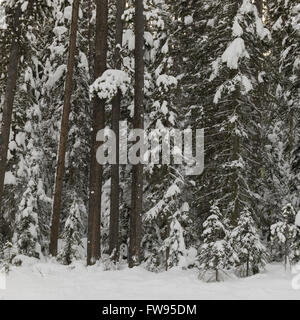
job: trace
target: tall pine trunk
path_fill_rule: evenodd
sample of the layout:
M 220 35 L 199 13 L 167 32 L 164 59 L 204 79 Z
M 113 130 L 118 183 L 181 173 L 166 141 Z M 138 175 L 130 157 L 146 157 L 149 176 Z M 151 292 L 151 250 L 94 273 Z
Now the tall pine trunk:
M 18 69 L 20 58 L 20 46 L 19 39 L 21 31 L 20 29 L 21 27 L 20 19 L 22 12 L 19 6 L 15 10 L 15 12 L 13 24 L 13 28 L 15 32 L 12 36 L 12 41 L 10 49 L 8 66 L 6 90 L 5 91 L 3 108 L 1 125 L 0 142 L 0 209 L 2 213 L 1 206 L 4 188 L 4 184 L 7 161 L 7 156 L 10 133 L 11 124 L 12 120 L 12 114 L 18 74 Z
M 116 164 L 111 165 L 111 185 L 110 210 L 109 249 L 109 253 L 113 261 L 117 262 L 119 257 L 119 217 L 120 195 L 120 188 L 119 165 L 119 128 L 121 100 L 121 93 L 118 89 L 117 95 L 113 98 L 112 103 L 112 130 L 114 131 L 116 138 Z M 116 44 L 114 60 L 115 65 L 115 69 L 121 70 L 121 58 L 120 49 L 122 45 L 123 26 L 122 17 L 125 7 L 125 0 L 117 0 L 116 25 L 116 32 L 115 36 Z
M 88 225 L 87 265 L 94 264 L 100 257 L 100 233 L 101 211 L 101 196 L 103 177 L 103 166 L 98 163 L 96 159 L 96 152 L 100 144 L 96 139 L 97 132 L 102 129 L 104 129 L 105 123 L 105 101 L 94 96 L 93 105 L 92 141 L 91 152 L 90 177 L 89 210 Z M 108 21 L 108 0 L 96 0 L 96 30 L 95 67 L 95 72 L 94 76 L 95 80 L 102 75 L 106 68 L 107 53 Z
M 135 0 L 135 84 L 134 107 L 134 112 L 133 127 L 136 129 L 144 129 L 144 107 L 143 103 L 144 95 L 144 31 L 143 0 Z M 131 212 L 130 219 L 130 231 L 129 254 L 129 267 L 132 267 L 140 263 L 140 247 L 142 227 L 141 226 L 141 219 L 143 199 L 143 163 L 139 163 L 133 166 L 132 187 Z
M 263 0 L 255 0 L 255 4 L 257 8 L 259 15 L 262 16 L 263 12 Z
M 69 117 L 71 105 L 72 81 L 75 58 L 77 32 L 78 22 L 79 4 L 79 0 L 74 0 L 73 4 L 72 13 L 72 17 L 70 39 L 69 52 L 65 87 L 63 111 L 61 126 L 60 138 L 58 154 L 57 169 L 56 175 L 54 197 L 52 219 L 50 239 L 50 246 L 49 251 L 52 256 L 56 256 L 57 252 L 57 244 L 58 240 L 61 205 L 63 184 L 63 180 L 65 165 L 65 159 L 69 126 Z

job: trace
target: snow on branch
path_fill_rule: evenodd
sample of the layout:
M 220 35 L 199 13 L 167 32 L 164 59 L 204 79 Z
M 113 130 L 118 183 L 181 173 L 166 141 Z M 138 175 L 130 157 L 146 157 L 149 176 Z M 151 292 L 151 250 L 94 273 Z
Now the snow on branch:
M 167 92 L 170 88 L 175 87 L 176 87 L 178 82 L 176 78 L 175 77 L 164 74 L 160 75 L 159 75 L 156 81 L 157 86 L 159 87 L 161 91 L 163 91 Z
M 245 47 L 244 41 L 241 37 L 236 37 L 230 44 L 225 51 L 222 56 L 222 61 L 223 63 L 227 63 L 227 67 L 231 69 L 238 69 L 238 63 L 239 59 L 244 57 L 249 58 L 249 55 Z
M 130 84 L 130 79 L 127 73 L 123 71 L 112 69 L 108 69 L 98 78 L 95 81 L 90 87 L 90 94 L 92 95 L 97 94 L 100 99 L 104 99 L 110 101 L 116 94 L 119 89 L 123 95 L 126 93 Z

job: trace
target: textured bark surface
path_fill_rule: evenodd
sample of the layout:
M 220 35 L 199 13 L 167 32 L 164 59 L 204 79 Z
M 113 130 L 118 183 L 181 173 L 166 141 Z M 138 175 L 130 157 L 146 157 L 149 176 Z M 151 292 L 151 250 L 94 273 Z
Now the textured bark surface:
M 105 101 L 94 96 L 93 105 L 92 143 L 91 152 L 90 177 L 89 210 L 88 225 L 87 264 L 90 265 L 95 263 L 100 257 L 100 233 L 101 211 L 101 197 L 103 174 L 103 167 L 96 161 L 96 152 L 100 144 L 101 143 L 96 141 L 96 136 L 98 131 L 104 128 L 105 124 Z M 107 52 L 108 20 L 108 0 L 96 0 L 96 37 L 95 60 L 95 71 L 94 78 L 97 79 L 106 69 Z
M 110 218 L 109 245 L 109 253 L 111 256 L 113 261 L 118 261 L 119 255 L 119 220 L 120 194 L 119 161 L 119 129 L 120 113 L 121 97 L 121 93 L 119 90 L 117 94 L 112 101 L 112 130 L 114 131 L 116 138 L 116 164 L 113 164 L 111 168 L 111 193 Z M 124 11 L 125 7 L 125 0 L 117 0 L 116 27 L 116 35 L 115 33 L 116 44 L 114 60 L 115 64 L 115 69 L 121 69 L 121 57 L 120 50 L 122 43 L 123 28 L 122 15 Z
M 258 11 L 260 15 L 261 17 L 263 13 L 263 0 L 255 0 L 255 3 Z
M 144 129 L 144 107 L 143 103 L 144 97 L 144 31 L 145 25 L 143 13 L 143 0 L 135 0 L 135 85 L 134 108 L 134 114 L 133 127 L 139 129 Z M 140 250 L 141 234 L 142 230 L 141 225 L 141 220 L 143 196 L 143 164 L 140 163 L 133 166 L 132 187 L 131 213 L 130 218 L 130 232 L 129 255 L 129 267 L 132 267 L 140 263 Z
M 0 140 L 0 208 L 3 196 L 4 186 L 5 174 L 7 162 L 7 156 L 10 133 L 11 124 L 12 120 L 12 114 L 17 80 L 18 74 L 18 69 L 20 58 L 20 47 L 19 40 L 21 29 L 20 19 L 22 12 L 19 6 L 15 11 L 14 22 L 14 27 L 15 33 L 13 37 L 10 49 L 8 66 L 7 73 L 7 82 L 5 91 L 3 108 L 1 125 Z
M 75 57 L 76 45 L 76 41 L 78 21 L 79 5 L 79 0 L 74 0 L 73 4 L 72 13 L 72 17 L 70 37 L 69 54 L 68 58 L 66 80 L 65 87 L 63 111 L 61 126 L 60 138 L 58 154 L 57 171 L 56 173 L 55 186 L 53 208 L 51 229 L 50 240 L 50 246 L 49 251 L 52 256 L 56 256 L 57 252 L 57 246 L 59 231 L 59 227 L 61 207 L 62 194 L 63 186 L 63 179 L 65 167 L 65 159 L 69 126 L 69 117 L 71 105 L 72 81 Z

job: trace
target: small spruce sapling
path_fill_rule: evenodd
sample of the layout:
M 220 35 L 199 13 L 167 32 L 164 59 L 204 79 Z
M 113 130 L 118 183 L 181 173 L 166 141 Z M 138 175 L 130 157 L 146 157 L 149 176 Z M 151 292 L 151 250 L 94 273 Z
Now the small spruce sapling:
M 168 239 L 167 240 L 168 254 L 166 264 L 167 262 L 167 269 L 168 269 L 174 266 L 178 266 L 185 267 L 186 245 L 185 246 L 184 232 L 183 228 L 177 218 L 178 217 L 176 216 L 181 214 L 179 210 L 176 215 L 175 213 L 171 218 L 172 219 L 170 225 L 170 235 Z
M 230 235 L 230 241 L 238 258 L 236 265 L 240 276 L 246 276 L 246 277 L 259 272 L 260 268 L 264 268 L 268 260 L 268 255 L 267 250 L 261 241 L 259 234 L 254 221 L 248 208 L 245 208 L 242 212 L 239 218 L 237 226 L 233 229 Z
M 288 264 L 293 264 L 299 260 L 299 241 L 300 237 L 299 232 L 299 228 L 295 225 L 295 221 L 296 213 L 292 205 L 289 203 L 283 207 L 282 212 L 282 220 L 272 225 L 271 226 L 271 239 L 273 244 L 278 245 L 282 255 L 284 259 L 284 265 L 286 270 Z
M 3 272 L 8 273 L 10 269 L 9 268 L 13 258 L 16 256 L 17 252 L 16 248 L 15 248 L 11 242 L 7 241 L 5 242 L 0 243 L 0 270 L 5 271 Z
M 209 216 L 203 224 L 204 230 L 202 235 L 203 239 L 203 243 L 200 249 L 199 256 L 200 268 L 202 271 L 199 276 L 199 278 L 208 282 L 218 281 L 222 281 L 224 277 L 225 270 L 229 268 L 230 262 L 232 255 L 232 251 L 229 243 L 227 240 L 227 233 L 228 233 L 224 224 L 222 221 L 222 216 L 218 206 L 214 204 L 211 207 Z
M 80 259 L 79 247 L 82 246 L 81 236 L 82 224 L 82 216 L 83 206 L 77 198 L 73 196 L 73 201 L 71 206 L 69 215 L 65 223 L 62 239 L 63 239 L 63 245 L 58 255 L 58 260 L 67 265 L 71 264 L 74 259 Z
M 38 233 L 39 225 L 38 221 L 37 204 L 36 196 L 37 188 L 35 183 L 33 179 L 30 179 L 27 188 L 24 193 L 18 209 L 18 212 L 16 216 L 16 232 L 14 236 L 14 241 L 16 245 L 18 253 L 31 257 L 39 258 L 41 250 L 38 241 Z

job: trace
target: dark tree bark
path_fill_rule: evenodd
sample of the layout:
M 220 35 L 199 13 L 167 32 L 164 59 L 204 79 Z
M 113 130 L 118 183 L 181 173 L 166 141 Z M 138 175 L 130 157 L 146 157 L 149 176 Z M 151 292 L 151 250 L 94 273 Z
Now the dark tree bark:
M 112 101 L 112 130 L 114 131 L 116 138 L 116 164 L 113 164 L 111 168 L 111 186 L 110 209 L 110 218 L 109 241 L 109 253 L 113 261 L 117 262 L 119 257 L 119 214 L 120 198 L 119 157 L 119 126 L 120 116 L 121 94 L 120 89 L 117 94 Z M 125 7 L 125 0 L 117 0 L 116 25 L 116 35 L 115 33 L 116 44 L 114 60 L 115 64 L 115 69 L 121 69 L 121 58 L 120 49 L 122 45 L 123 26 L 122 17 Z
M 7 156 L 12 116 L 13 107 L 16 88 L 16 84 L 18 75 L 18 68 L 20 60 L 20 45 L 19 41 L 21 30 L 21 26 L 20 19 L 22 12 L 19 6 L 16 9 L 14 17 L 13 26 L 14 33 L 12 37 L 12 41 L 10 49 L 8 66 L 7 75 L 7 81 L 4 99 L 1 127 L 0 140 L 0 210 L 3 194 L 4 188 L 4 184 L 7 161 Z
M 260 16 L 262 16 L 263 12 L 263 0 L 255 0 L 255 3 Z
M 61 124 L 60 140 L 59 144 L 57 168 L 55 186 L 52 219 L 50 239 L 50 246 L 49 251 L 52 256 L 56 256 L 57 252 L 57 244 L 58 240 L 60 216 L 62 195 L 63 183 L 63 179 L 65 167 L 65 157 L 67 144 L 67 140 L 69 127 L 69 117 L 71 105 L 72 81 L 75 58 L 76 42 L 78 23 L 79 4 L 79 0 L 74 0 L 73 4 L 72 13 L 72 17 L 70 37 L 70 42 L 67 69 L 64 98 L 63 112 Z
M 91 79 L 93 79 L 94 74 L 93 69 L 93 60 L 95 55 L 94 50 L 94 43 L 93 39 L 94 35 L 94 30 L 93 25 L 91 22 L 93 12 L 94 4 L 94 0 L 89 0 L 84 3 L 85 5 L 85 11 L 87 12 L 88 26 L 87 34 L 88 44 L 87 53 L 89 68 L 89 74 Z
M 98 131 L 104 128 L 105 124 L 105 101 L 98 98 L 99 97 L 94 97 L 93 102 L 93 113 L 92 136 L 91 158 L 90 171 L 90 183 L 89 206 L 88 229 L 87 261 L 88 265 L 94 264 L 100 257 L 100 233 L 101 211 L 101 197 L 103 174 L 103 167 L 96 161 L 96 152 L 100 144 L 101 143 L 96 141 L 96 136 Z M 96 30 L 95 67 L 95 72 L 94 76 L 96 80 L 106 69 L 107 52 L 108 22 L 108 0 L 96 0 Z
M 137 129 L 144 129 L 144 107 L 143 103 L 144 97 L 144 31 L 145 25 L 143 13 L 143 0 L 135 0 L 135 85 L 134 108 L 134 112 L 133 127 Z M 141 224 L 141 220 L 143 196 L 143 163 L 139 163 L 133 166 L 131 208 L 130 223 L 130 231 L 129 254 L 129 267 L 134 267 L 140 263 L 140 253 L 141 231 L 142 231 Z

